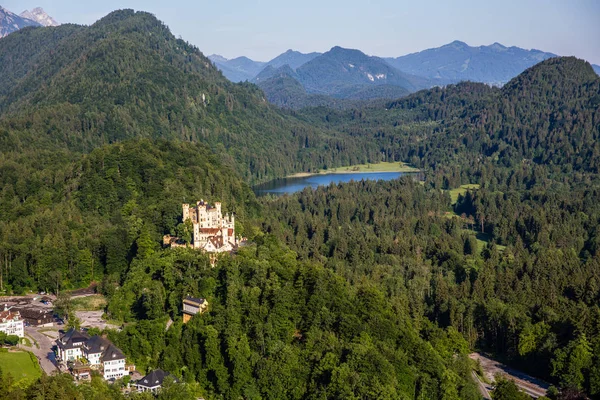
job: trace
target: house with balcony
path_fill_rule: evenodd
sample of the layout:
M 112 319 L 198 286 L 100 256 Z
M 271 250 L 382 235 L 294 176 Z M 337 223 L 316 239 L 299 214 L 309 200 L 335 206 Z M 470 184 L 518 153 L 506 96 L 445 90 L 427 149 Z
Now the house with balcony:
M 129 374 L 129 370 L 126 366 L 126 356 L 114 344 L 104 337 L 97 335 L 90 337 L 87 333 L 72 329 L 62 335 L 57 341 L 57 360 L 67 365 L 76 378 L 86 378 L 91 370 L 98 370 L 105 380 L 120 379 Z

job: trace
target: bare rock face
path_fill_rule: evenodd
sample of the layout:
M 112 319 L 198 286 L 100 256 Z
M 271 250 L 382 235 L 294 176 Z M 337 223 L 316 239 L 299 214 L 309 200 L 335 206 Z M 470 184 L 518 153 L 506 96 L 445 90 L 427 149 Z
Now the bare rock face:
M 0 38 L 4 37 L 13 32 L 28 26 L 40 26 L 40 24 L 34 20 L 24 18 L 9 11 L 0 6 Z
M 41 7 L 37 7 L 30 11 L 28 10 L 23 11 L 20 15 L 23 19 L 24 18 L 35 21 L 41 25 L 46 27 L 51 26 L 57 26 L 60 24 L 46 13 Z

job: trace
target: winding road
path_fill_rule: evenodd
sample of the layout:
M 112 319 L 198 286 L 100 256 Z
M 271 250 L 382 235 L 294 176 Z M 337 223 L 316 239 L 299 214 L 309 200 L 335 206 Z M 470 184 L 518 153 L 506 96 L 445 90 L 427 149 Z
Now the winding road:
M 25 334 L 36 341 L 38 346 L 34 345 L 30 348 L 25 349 L 35 354 L 39 361 L 41 367 L 47 375 L 50 375 L 57 371 L 55 355 L 52 349 L 55 343 L 52 339 L 42 333 L 37 331 L 35 328 L 29 326 L 25 328 Z

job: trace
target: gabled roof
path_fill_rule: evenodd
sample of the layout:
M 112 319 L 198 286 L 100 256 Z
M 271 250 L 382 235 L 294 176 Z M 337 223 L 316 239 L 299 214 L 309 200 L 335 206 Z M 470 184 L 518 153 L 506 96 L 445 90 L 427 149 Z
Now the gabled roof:
M 164 379 L 168 376 L 172 375 L 168 372 L 159 369 L 150 372 L 145 376 L 138 381 L 137 384 L 138 385 L 150 388 L 160 386 L 162 386 Z M 173 376 L 174 381 L 177 382 L 179 381 Z
M 58 342 L 66 347 L 72 347 L 76 343 L 80 343 L 85 342 L 89 339 L 89 335 L 83 332 L 71 328 L 71 329 L 61 336 L 60 340 Z
M 111 344 L 108 340 L 100 336 L 96 335 L 89 339 L 86 344 L 87 352 L 89 354 L 94 354 L 101 353 L 109 348 Z
M 33 319 L 42 319 L 46 318 L 46 319 L 50 318 L 53 319 L 53 313 L 51 309 L 46 310 L 42 309 L 20 308 L 18 310 L 20 313 L 22 318 Z
M 102 355 L 100 359 L 103 362 L 118 360 L 126 358 L 122 352 L 111 343 L 110 343 L 103 354 Z

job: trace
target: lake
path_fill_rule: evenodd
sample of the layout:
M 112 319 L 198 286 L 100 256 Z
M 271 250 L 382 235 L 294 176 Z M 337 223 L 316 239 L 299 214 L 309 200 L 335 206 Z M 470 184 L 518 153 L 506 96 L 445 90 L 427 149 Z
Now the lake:
M 254 187 L 253 190 L 258 195 L 274 194 L 279 195 L 296 193 L 307 187 L 317 188 L 318 186 L 327 185 L 331 183 L 336 183 L 365 180 L 389 180 L 396 179 L 405 175 L 415 175 L 415 173 L 397 172 L 375 172 L 371 173 L 359 172 L 354 173 L 342 173 L 320 174 L 306 177 L 288 178 L 274 180 Z

